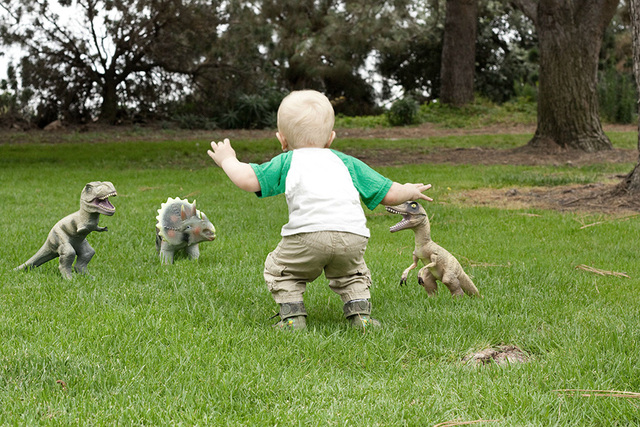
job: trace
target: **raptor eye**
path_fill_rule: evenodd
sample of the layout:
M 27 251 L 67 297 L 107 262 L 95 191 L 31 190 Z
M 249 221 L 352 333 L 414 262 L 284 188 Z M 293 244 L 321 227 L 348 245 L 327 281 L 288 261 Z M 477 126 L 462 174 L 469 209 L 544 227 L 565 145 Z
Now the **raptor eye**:
M 410 205 L 410 207 L 415 209 L 416 207 L 417 209 L 417 204 L 416 202 L 412 202 Z

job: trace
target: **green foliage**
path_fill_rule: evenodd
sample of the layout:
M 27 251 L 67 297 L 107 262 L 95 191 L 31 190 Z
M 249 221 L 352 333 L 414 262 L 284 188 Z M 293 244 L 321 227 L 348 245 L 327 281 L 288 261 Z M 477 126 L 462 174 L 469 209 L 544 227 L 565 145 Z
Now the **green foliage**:
M 389 123 L 386 114 L 382 114 L 374 116 L 347 116 L 338 114 L 336 115 L 335 128 L 368 128 L 385 127 L 389 126 Z
M 616 222 L 615 218 L 537 210 L 478 209 L 452 200 L 457 191 L 484 186 L 536 185 L 546 174 L 566 174 L 558 183 L 599 179 L 612 172 L 597 173 L 591 168 L 423 165 L 377 168 L 398 182 L 430 181 L 435 202 L 425 204 L 432 220 L 432 238 L 457 256 L 485 298 L 453 300 L 445 289 L 428 299 L 412 273 L 408 286 L 398 287 L 399 275 L 411 262 L 412 232 L 388 233 L 399 218 L 378 208 L 367 216 L 372 235 L 365 258 L 372 272 L 374 312 L 385 328 L 363 334 L 345 327 L 340 301 L 328 288 L 325 277 L 307 287 L 308 331 L 297 334 L 281 333 L 270 328 L 276 307 L 261 278 L 265 255 L 277 245 L 288 212 L 282 196 L 260 200 L 237 189 L 205 155 L 207 140 L 152 142 L 137 139 L 122 143 L 0 144 L 0 225 L 6 237 L 0 262 L 0 403 L 0 425 L 97 425 L 431 425 L 447 421 L 497 420 L 503 425 L 637 425 L 640 421 L 635 399 L 561 394 L 560 389 L 640 390 L 639 269 L 634 239 L 640 231 L 638 219 Z M 116 214 L 99 221 L 110 230 L 87 237 L 97 254 L 88 266 L 93 277 L 75 277 L 70 283 L 59 278 L 56 259 L 28 273 L 11 271 L 39 247 L 53 223 L 76 209 L 83 184 L 94 179 L 112 180 L 117 188 Z M 180 260 L 172 266 L 161 266 L 155 253 L 153 229 L 157 207 L 169 196 L 194 198 L 219 230 L 216 241 L 202 244 L 199 262 Z M 526 364 L 472 366 L 461 362 L 465 355 L 499 344 L 518 345 L 530 358 Z M 490 144 L 507 137 L 484 135 L 468 139 L 449 138 L 392 142 L 405 149 L 443 145 Z M 277 142 L 271 141 L 234 141 L 241 158 L 277 153 Z M 626 272 L 631 278 L 594 275 L 574 268 L 583 263 L 605 270 Z M 371 145 L 383 147 L 389 141 L 350 141 L 349 147 L 365 154 Z M 581 223 L 600 223 L 583 229 Z
M 47 0 L 33 0 L 27 9 L 19 0 L 9 0 L 3 3 L 7 19 L 0 21 L 0 43 L 20 46 L 24 52 L 20 62 L 21 86 L 33 92 L 39 121 L 45 124 L 54 117 L 77 123 L 98 117 L 111 124 L 121 119 L 120 112 L 135 107 L 137 114 L 142 114 L 152 105 L 156 114 L 162 111 L 161 106 L 170 101 L 188 85 L 184 75 L 194 75 L 197 70 L 196 63 L 200 61 L 216 38 L 218 25 L 224 24 L 224 18 L 214 3 L 197 0 L 186 3 L 181 2 L 140 0 L 116 1 L 101 0 L 87 3 L 58 2 L 54 8 Z M 104 46 L 118 46 L 112 50 Z
M 420 109 L 419 118 L 421 122 L 435 123 L 445 127 L 454 128 L 460 128 L 469 127 L 474 128 L 491 125 L 530 125 L 536 123 L 536 103 L 526 97 L 519 97 L 512 101 L 499 105 L 477 96 L 474 102 L 463 107 L 455 107 L 437 103 L 423 104 Z
M 537 107 L 535 100 L 537 90 L 529 85 L 519 86 L 517 93 L 520 95 L 509 102 L 497 104 L 478 96 L 472 104 L 459 108 L 446 105 L 437 102 L 427 103 L 420 105 L 412 120 L 412 124 L 431 123 L 448 128 L 474 128 L 495 125 L 515 126 L 526 125 L 532 125 L 536 123 Z M 336 128 L 370 128 L 391 126 L 390 109 L 386 114 L 375 116 L 349 117 L 338 115 L 336 119 Z M 401 109 L 411 111 L 413 106 L 407 107 L 401 99 L 400 102 Z M 397 124 L 401 126 L 406 124 Z
M 412 96 L 404 96 L 404 97 L 395 101 L 386 113 L 388 121 L 391 126 L 403 126 L 415 124 L 417 120 L 418 112 L 420 107 L 417 101 Z
M 517 91 L 519 85 L 534 86 L 538 79 L 538 50 L 536 32 L 532 23 L 519 10 L 515 9 L 507 3 L 490 1 L 481 2 L 478 23 L 478 37 L 476 45 L 476 67 L 474 83 L 475 90 L 479 95 L 496 103 L 502 103 L 514 100 L 518 96 Z
M 195 114 L 181 114 L 173 116 L 173 121 L 177 124 L 179 128 L 184 129 L 189 129 L 196 130 L 194 129 L 212 130 L 218 128 L 218 124 L 212 119 Z
M 609 68 L 600 74 L 598 89 L 598 96 L 600 112 L 605 121 L 612 123 L 619 123 L 624 124 L 637 123 L 637 117 L 638 95 L 633 74 L 619 72 L 614 68 Z

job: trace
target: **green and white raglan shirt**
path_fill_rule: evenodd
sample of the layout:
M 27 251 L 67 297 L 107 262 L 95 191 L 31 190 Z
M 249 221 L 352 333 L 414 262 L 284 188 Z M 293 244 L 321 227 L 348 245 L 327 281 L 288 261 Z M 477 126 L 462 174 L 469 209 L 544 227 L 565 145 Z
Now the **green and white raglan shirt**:
M 265 164 L 251 164 L 260 184 L 261 191 L 256 194 L 260 197 L 268 197 L 284 193 L 286 198 L 289 210 L 289 222 L 282 227 L 281 235 L 285 236 L 308 232 L 325 231 L 342 231 L 369 237 L 370 233 L 366 225 L 366 219 L 359 199 L 372 211 L 383 199 L 392 185 L 392 181 L 377 172 L 360 160 L 334 150 L 322 148 L 302 148 L 282 153 Z

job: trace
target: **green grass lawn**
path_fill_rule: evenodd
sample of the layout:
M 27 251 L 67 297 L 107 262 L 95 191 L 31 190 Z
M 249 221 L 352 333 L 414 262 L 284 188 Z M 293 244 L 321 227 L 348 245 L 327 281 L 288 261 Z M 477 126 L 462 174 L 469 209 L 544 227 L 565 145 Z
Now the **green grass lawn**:
M 277 308 L 261 278 L 264 259 L 280 240 L 279 231 L 288 218 L 283 196 L 262 200 L 236 189 L 206 155 L 207 141 L 144 142 L 140 141 L 91 144 L 0 144 L 0 227 L 3 243 L 0 264 L 0 424 L 5 425 L 319 425 L 431 425 L 447 421 L 491 420 L 481 425 L 529 426 L 640 425 L 639 398 L 592 396 L 558 390 L 579 389 L 640 392 L 640 264 L 637 260 L 640 216 L 624 221 L 600 216 L 537 210 L 504 210 L 453 205 L 438 201 L 449 193 L 473 188 L 568 184 L 597 181 L 607 174 L 628 172 L 633 165 L 600 165 L 568 168 L 548 167 L 420 165 L 376 168 L 396 182 L 421 181 L 432 183 L 434 202 L 425 205 L 431 217 L 433 239 L 458 257 L 484 297 L 453 300 L 443 286 L 436 298 L 428 298 L 411 273 L 408 286 L 399 287 L 400 273 L 411 263 L 413 232 L 388 233 L 399 218 L 379 207 L 367 214 L 372 234 L 366 258 L 373 275 L 374 314 L 385 327 L 364 333 L 347 328 L 340 302 L 322 278 L 309 285 L 306 297 L 309 329 L 298 334 L 272 330 Z M 11 271 L 38 250 L 54 222 L 77 209 L 83 184 L 96 180 L 112 180 L 118 191 L 115 216 L 100 219 L 109 232 L 89 234 L 88 239 L 97 252 L 89 267 L 92 277 L 78 276 L 67 282 L 60 277 L 57 259 L 27 273 Z M 181 259 L 171 266 L 161 266 L 155 252 L 154 233 L 156 210 L 169 197 L 193 198 L 217 227 L 218 239 L 201 245 L 201 259 L 196 262 Z M 394 143 L 414 150 L 432 146 L 489 146 L 507 148 L 526 143 L 528 135 L 389 141 L 338 140 L 335 149 L 366 150 Z M 503 344 L 519 346 L 530 358 L 524 364 L 475 366 L 461 362 L 467 354 Z M 277 153 L 277 141 L 236 141 L 235 148 L 244 161 L 261 161 Z M 574 268 L 580 264 L 627 274 L 629 278 L 598 275 Z M 633 148 L 633 137 L 624 133 L 612 136 L 615 146 Z M 599 225 L 581 229 L 582 222 L 604 221 Z

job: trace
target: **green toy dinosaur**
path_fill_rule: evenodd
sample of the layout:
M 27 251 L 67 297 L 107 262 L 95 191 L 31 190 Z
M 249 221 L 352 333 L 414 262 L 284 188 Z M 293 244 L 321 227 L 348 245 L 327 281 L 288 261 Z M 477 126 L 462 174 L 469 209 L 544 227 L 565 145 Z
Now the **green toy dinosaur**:
M 203 212 L 196 209 L 196 200 L 192 204 L 185 200 L 168 198 L 167 202 L 162 204 L 158 211 L 156 227 L 156 248 L 163 264 L 173 264 L 175 253 L 183 248 L 190 259 L 199 259 L 199 243 L 216 239 L 215 228 Z
M 88 264 L 96 252 L 90 245 L 85 237 L 92 231 L 104 232 L 108 228 L 98 226 L 100 214 L 111 216 L 115 214 L 115 208 L 108 199 L 117 195 L 116 189 L 111 182 L 94 181 L 85 185 L 80 198 L 80 209 L 57 222 L 50 231 L 45 242 L 35 255 L 14 270 L 28 270 L 39 266 L 59 256 L 59 270 L 65 279 L 72 279 L 72 267 L 78 273 L 86 273 Z
M 437 284 L 436 280 L 440 280 L 449 290 L 453 296 L 463 296 L 464 293 L 479 296 L 478 290 L 467 274 L 463 270 L 457 259 L 446 250 L 431 240 L 430 231 L 430 225 L 426 211 L 420 204 L 414 201 L 409 201 L 399 205 L 386 208 L 389 212 L 402 215 L 403 219 L 398 223 L 390 228 L 391 233 L 406 229 L 413 229 L 415 236 L 415 248 L 413 254 L 413 262 L 403 273 L 401 279 L 401 285 L 406 284 L 408 273 L 417 266 L 419 259 L 425 264 L 418 272 L 418 281 L 425 289 L 430 297 L 437 293 Z

